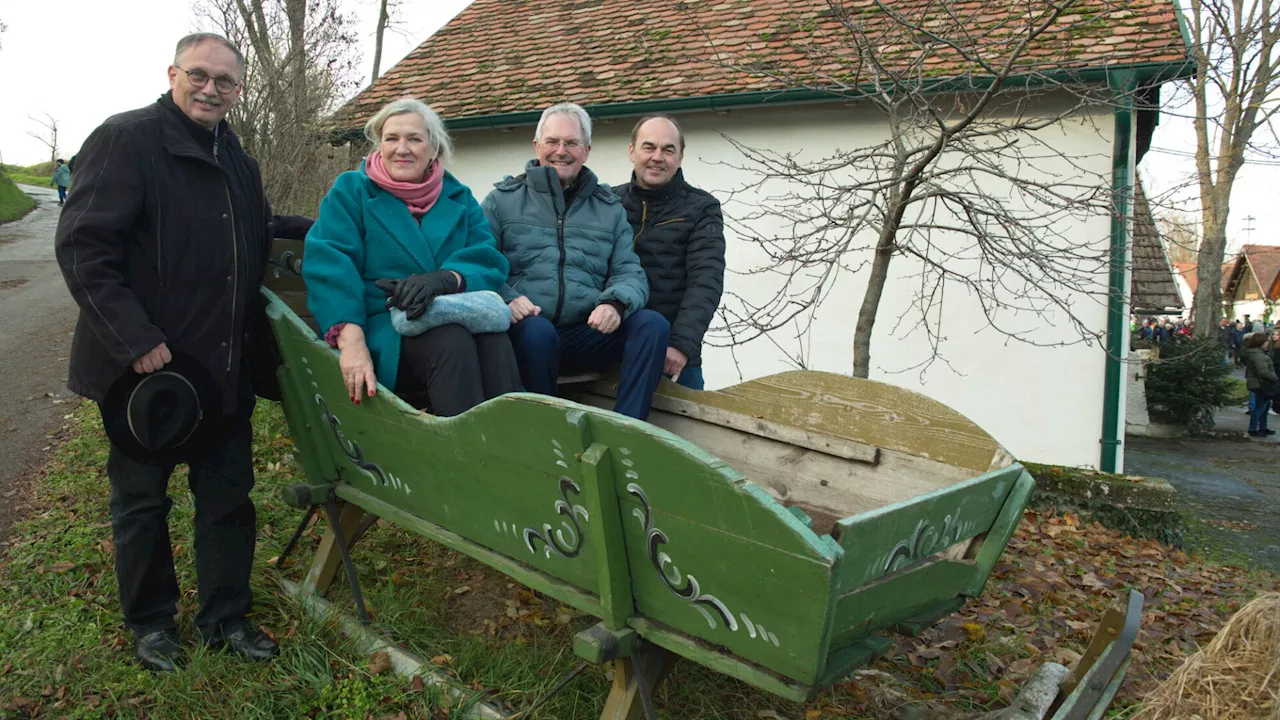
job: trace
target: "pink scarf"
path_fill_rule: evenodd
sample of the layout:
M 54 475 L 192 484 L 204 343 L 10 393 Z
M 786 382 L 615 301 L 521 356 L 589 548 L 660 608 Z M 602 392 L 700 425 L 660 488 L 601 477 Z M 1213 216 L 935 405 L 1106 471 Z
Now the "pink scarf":
M 444 170 L 438 161 L 432 161 L 428 167 L 424 181 L 419 183 L 402 182 L 393 179 L 385 167 L 379 152 L 375 150 L 366 157 L 365 168 L 367 175 L 379 186 L 404 202 L 415 219 L 419 219 L 428 212 L 440 196 L 442 190 Z

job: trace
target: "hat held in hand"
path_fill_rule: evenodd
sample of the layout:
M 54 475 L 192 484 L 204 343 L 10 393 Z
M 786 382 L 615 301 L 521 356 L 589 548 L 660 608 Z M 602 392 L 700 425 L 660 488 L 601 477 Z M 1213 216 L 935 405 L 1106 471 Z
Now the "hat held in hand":
M 197 459 L 208 450 L 213 422 L 221 413 L 217 384 L 203 364 L 186 354 L 174 351 L 172 360 L 161 369 L 151 373 L 138 373 L 128 369 L 109 389 L 102 403 L 104 429 L 113 446 L 134 460 L 151 465 L 168 466 Z

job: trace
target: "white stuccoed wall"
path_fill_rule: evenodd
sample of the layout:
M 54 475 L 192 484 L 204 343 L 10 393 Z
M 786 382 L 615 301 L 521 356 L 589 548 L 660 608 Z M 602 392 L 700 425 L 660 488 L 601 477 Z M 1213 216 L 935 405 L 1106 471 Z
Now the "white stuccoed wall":
M 1037 462 L 1096 467 L 1099 461 L 1104 385 L 1104 354 L 1098 347 L 1082 344 L 1048 349 L 1013 341 L 985 326 L 976 302 L 951 291 L 942 320 L 945 338 L 941 352 L 947 363 L 936 363 L 924 373 L 904 370 L 929 357 L 924 334 L 895 327 L 898 314 L 911 301 L 913 264 L 901 255 L 893 261 L 872 344 L 872 378 L 920 391 L 958 410 L 988 431 L 1017 457 Z M 722 164 L 741 164 L 742 159 L 721 132 L 747 145 L 802 152 L 815 159 L 836 147 L 853 148 L 886 131 L 874 115 L 852 108 L 813 105 L 680 115 L 688 143 L 684 165 L 686 180 L 723 198 L 727 190 L 743 186 L 744 175 Z M 532 126 L 506 130 L 457 131 L 454 173 L 481 200 L 502 176 L 519 174 L 532 154 Z M 865 271 L 845 275 L 818 312 L 813 332 L 806 338 L 810 369 L 851 373 L 853 328 L 866 280 Z M 705 347 L 704 366 L 708 390 L 792 368 L 781 351 L 764 339 L 736 349 Z M 1049 130 L 1052 142 L 1089 170 L 1110 178 L 1113 129 L 1110 109 Z M 628 181 L 631 169 L 626 152 L 633 119 L 596 122 L 589 165 L 606 184 Z M 762 251 L 729 233 L 727 290 L 749 297 L 768 297 L 769 283 L 735 273 L 757 266 Z M 1052 343 L 1072 331 L 1052 327 L 1053 318 L 1009 318 L 1014 327 L 1033 330 L 1033 338 Z M 1081 244 L 1107 242 L 1110 219 L 1101 216 L 1081 221 L 1071 231 Z M 1082 296 L 1077 313 L 1096 329 L 1105 330 L 1105 305 Z M 745 208 L 726 204 L 726 215 L 743 214 Z M 793 348 L 797 341 L 779 333 L 778 342 Z M 1104 273 L 1097 278 L 1105 290 Z

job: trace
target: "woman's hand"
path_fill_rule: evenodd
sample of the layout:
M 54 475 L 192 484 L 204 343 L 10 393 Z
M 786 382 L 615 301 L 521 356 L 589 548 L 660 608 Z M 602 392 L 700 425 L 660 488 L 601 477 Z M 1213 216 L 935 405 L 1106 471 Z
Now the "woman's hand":
M 352 323 L 343 327 L 338 338 L 338 346 L 340 353 L 340 368 L 350 398 L 357 406 L 367 391 L 367 396 L 372 397 L 375 393 L 377 383 L 372 358 L 366 343 L 363 328 Z

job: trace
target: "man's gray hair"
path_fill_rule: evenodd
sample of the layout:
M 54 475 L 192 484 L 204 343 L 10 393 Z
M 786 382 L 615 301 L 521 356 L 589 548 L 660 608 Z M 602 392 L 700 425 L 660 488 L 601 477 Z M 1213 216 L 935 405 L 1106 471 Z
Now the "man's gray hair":
M 410 113 L 420 114 L 426 126 L 428 142 L 437 149 L 437 157 L 442 164 L 446 166 L 451 164 L 453 156 L 453 143 L 440 116 L 425 103 L 412 97 L 405 97 L 390 102 L 369 119 L 364 128 L 364 136 L 376 147 L 380 145 L 383 126 L 390 117 Z
M 592 122 L 587 112 L 579 105 L 572 103 L 559 103 L 544 110 L 535 130 L 535 141 L 541 141 L 544 124 L 550 116 L 558 114 L 567 115 L 577 120 L 582 130 L 585 145 L 591 145 L 592 127 Z
M 233 52 L 236 58 L 240 76 L 237 80 L 244 82 L 246 63 L 245 57 L 236 44 L 219 34 L 206 32 L 196 32 L 188 35 L 180 39 L 177 44 L 173 63 L 176 67 L 185 51 L 207 41 L 216 42 Z

